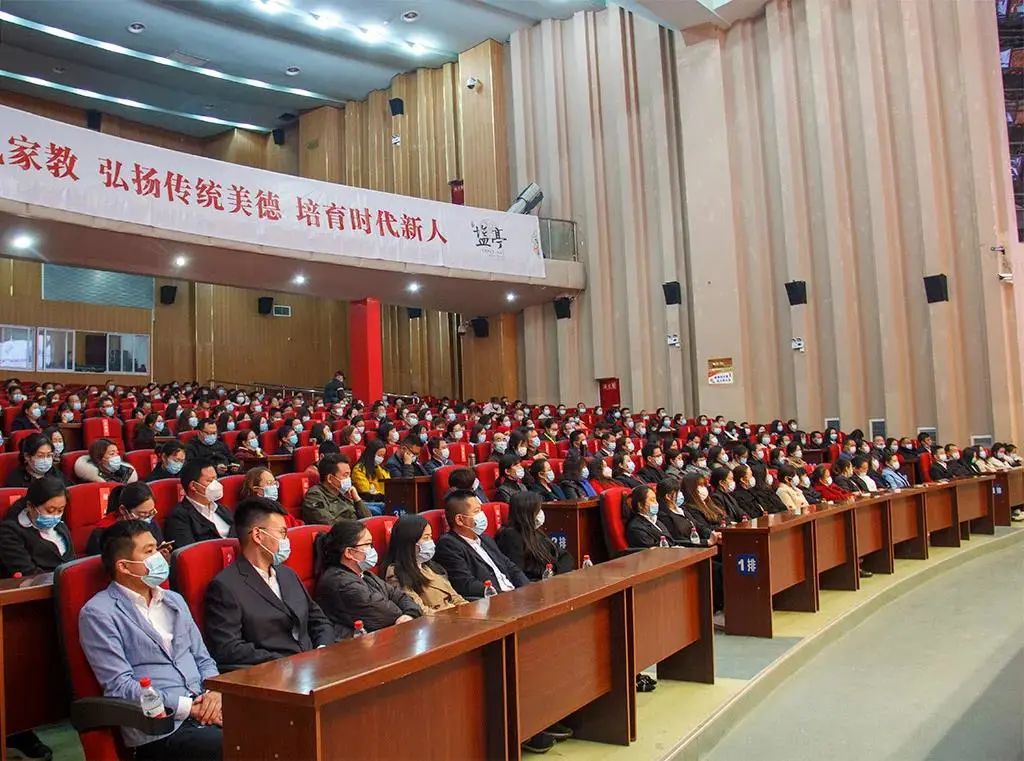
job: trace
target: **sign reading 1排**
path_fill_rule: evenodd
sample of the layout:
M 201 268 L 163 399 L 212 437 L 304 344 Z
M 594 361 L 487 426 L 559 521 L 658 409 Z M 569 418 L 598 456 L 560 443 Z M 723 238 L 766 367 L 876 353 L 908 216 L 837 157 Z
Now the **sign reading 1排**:
M 545 270 L 537 218 L 352 187 L 271 172 L 159 148 L 58 122 L 0 105 L 0 198 L 121 222 L 284 249 L 280 254 L 305 258 L 310 253 L 473 270 L 543 278 Z

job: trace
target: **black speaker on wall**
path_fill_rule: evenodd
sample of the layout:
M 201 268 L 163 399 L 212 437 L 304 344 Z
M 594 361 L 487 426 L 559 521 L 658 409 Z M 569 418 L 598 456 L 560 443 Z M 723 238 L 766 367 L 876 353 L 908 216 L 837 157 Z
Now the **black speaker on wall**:
M 87 110 L 86 114 L 87 120 L 87 128 L 94 131 L 101 131 L 103 113 L 96 110 Z
M 273 141 L 276 146 L 280 146 L 284 145 L 285 141 L 285 133 L 283 129 L 279 128 L 272 130 L 272 135 Z
M 671 281 L 662 284 L 666 305 L 677 305 L 681 304 L 681 287 L 679 281 Z
M 260 297 L 258 300 L 258 313 L 261 315 L 267 315 L 271 314 L 273 310 L 274 300 L 272 297 Z
M 489 323 L 486 317 L 478 317 L 471 320 L 474 336 L 480 338 L 485 338 L 489 336 Z
M 414 319 L 418 319 L 422 317 L 422 309 L 414 307 L 407 307 L 407 315 L 410 320 Z
M 404 115 L 404 101 L 400 98 L 390 98 L 389 103 L 390 111 L 392 116 L 397 116 Z
M 807 292 L 806 281 L 791 281 L 785 283 L 788 299 L 791 306 L 807 304 Z
M 923 277 L 926 294 L 926 298 L 928 303 L 944 302 L 949 300 L 947 275 L 942 274 Z
M 163 285 L 160 289 L 160 303 L 163 305 L 170 305 L 174 304 L 176 298 L 177 286 L 171 285 Z
M 555 299 L 554 304 L 556 319 L 571 319 L 571 299 L 566 297 Z

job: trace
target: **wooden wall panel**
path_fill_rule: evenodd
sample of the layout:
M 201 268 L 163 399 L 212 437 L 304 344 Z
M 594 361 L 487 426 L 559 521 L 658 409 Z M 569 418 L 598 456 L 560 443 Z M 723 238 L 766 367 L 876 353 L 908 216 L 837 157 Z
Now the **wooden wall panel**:
M 502 314 L 489 319 L 489 336 L 485 338 L 476 338 L 471 331 L 462 338 L 463 366 L 463 392 L 466 398 L 484 399 L 504 395 L 514 399 L 519 397 L 518 348 L 518 337 L 517 314 Z
M 187 281 L 157 278 L 155 283 L 156 293 L 156 305 L 154 309 L 152 346 L 156 347 L 152 359 L 154 377 L 161 380 L 176 379 L 197 379 L 196 360 L 195 285 Z M 175 302 L 171 305 L 159 304 L 160 287 L 165 285 L 177 286 Z
M 297 134 L 298 146 L 299 168 L 298 173 L 303 177 L 337 183 L 342 181 L 344 135 L 343 128 L 342 110 L 331 106 L 323 106 L 301 115 Z

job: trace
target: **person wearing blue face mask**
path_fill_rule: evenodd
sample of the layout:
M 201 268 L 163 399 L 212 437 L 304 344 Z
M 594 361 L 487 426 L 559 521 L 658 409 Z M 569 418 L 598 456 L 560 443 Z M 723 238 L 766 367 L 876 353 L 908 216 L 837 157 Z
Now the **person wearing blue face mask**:
M 0 521 L 0 570 L 4 577 L 10 577 L 17 573 L 27 576 L 53 571 L 60 564 L 74 559 L 75 555 L 69 530 L 62 520 L 68 501 L 67 491 L 63 481 L 53 478 L 38 478 L 30 485 L 25 496 L 13 503 L 5 520 Z
M 142 521 L 150 525 L 150 531 L 159 544 L 166 557 L 170 556 L 171 544 L 163 544 L 163 535 L 159 525 L 155 521 L 157 511 L 154 497 L 148 485 L 142 481 L 122 486 L 114 487 L 108 498 L 107 512 L 97 523 L 88 540 L 86 550 L 86 555 L 98 555 L 101 551 L 102 536 L 104 531 L 119 521 L 132 520 Z
M 199 427 L 199 435 L 189 440 L 186 446 L 186 459 L 191 460 L 203 461 L 212 463 L 220 475 L 239 472 L 241 468 L 241 463 L 230 451 L 227 446 L 219 436 L 218 424 L 215 420 L 208 418 L 202 421 Z
M 25 400 L 21 406 L 21 412 L 13 420 L 11 426 L 11 433 L 22 430 L 42 431 L 42 418 L 44 410 L 44 405 L 41 399 L 35 399 Z
M 276 430 L 276 435 L 278 446 L 274 453 L 277 455 L 293 455 L 295 449 L 300 445 L 300 439 L 299 432 L 286 424 Z
M 239 553 L 234 562 L 217 574 L 208 586 L 205 596 L 205 637 L 212 655 L 219 665 L 253 665 L 332 644 L 336 639 L 333 625 L 317 603 L 313 601 L 297 573 L 284 564 L 290 553 L 285 510 L 276 502 L 264 497 L 248 497 L 240 502 L 235 511 L 235 527 L 239 542 Z
M 155 437 L 165 435 L 165 426 L 163 420 L 163 416 L 158 413 L 150 413 L 135 427 L 133 439 L 131 446 L 135 449 L 155 449 Z
M 422 463 L 418 462 L 423 445 L 418 437 L 409 435 L 402 440 L 398 448 L 391 457 L 386 460 L 384 466 L 391 478 L 408 478 L 416 476 L 428 475 Z
M 175 439 L 161 445 L 157 451 L 159 461 L 151 473 L 146 477 L 145 482 L 151 482 L 164 479 L 176 479 L 184 466 L 186 455 L 185 446 Z
M 62 484 L 67 485 L 62 473 L 54 464 L 54 452 L 52 444 L 45 434 L 40 433 L 29 435 L 21 441 L 19 448 L 19 466 L 9 473 L 5 483 L 5 487 L 26 488 L 36 480 L 43 478 L 49 478 L 57 480 Z
M 112 582 L 86 603 L 79 616 L 81 648 L 105 695 L 139 705 L 141 694 L 140 678 L 147 677 L 161 697 L 168 716 L 173 719 L 172 732 L 153 736 L 133 728 L 122 728 L 122 738 L 135 759 L 150 761 L 188 758 L 193 761 L 214 761 L 223 758 L 221 694 L 203 690 L 204 681 L 218 675 L 216 664 L 210 656 L 184 599 L 177 593 L 159 587 L 169 576 L 169 565 L 151 532 L 151 525 L 141 521 L 119 521 L 103 534 L 102 563 Z
M 427 616 L 468 602 L 451 585 L 442 567 L 433 560 L 435 549 L 432 527 L 426 519 L 416 514 L 405 514 L 393 525 L 386 556 L 380 568 L 381 574 L 387 583 L 405 593 Z
M 528 585 L 529 579 L 498 547 L 494 540 L 486 534 L 488 523 L 487 515 L 482 511 L 480 500 L 470 491 L 451 491 L 445 498 L 445 511 L 450 530 L 436 541 L 435 559 L 445 570 L 454 589 L 466 599 L 478 599 L 484 597 L 484 582 L 489 581 L 493 589 L 500 593 Z
M 108 439 L 97 439 L 90 444 L 88 457 L 79 457 L 74 463 L 74 472 L 77 479 L 82 482 L 93 482 L 97 483 L 114 482 L 123 484 L 138 481 L 138 475 L 134 468 L 124 463 L 117 445 Z
M 279 503 L 280 487 L 274 475 L 268 468 L 260 466 L 249 469 L 246 473 L 244 480 L 239 490 L 239 501 L 252 497 L 261 497 Z
M 343 519 L 336 522 L 328 532 L 319 535 L 316 540 L 315 549 L 319 569 L 314 598 L 334 625 L 336 635 L 340 638 L 351 637 L 356 621 L 361 621 L 367 633 L 412 620 L 422 615 L 422 610 L 411 598 L 398 588 L 390 585 L 371 571 L 377 564 L 379 559 L 370 532 L 358 521 Z

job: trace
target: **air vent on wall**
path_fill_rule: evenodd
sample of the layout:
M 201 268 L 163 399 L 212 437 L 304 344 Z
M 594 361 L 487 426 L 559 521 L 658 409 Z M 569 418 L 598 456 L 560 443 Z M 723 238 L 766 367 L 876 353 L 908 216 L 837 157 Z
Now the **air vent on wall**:
M 168 57 L 172 60 L 185 65 L 199 67 L 203 67 L 209 63 L 209 59 L 204 58 L 190 54 L 180 50 L 176 50 Z
M 273 311 L 272 313 L 274 317 L 286 317 L 290 318 L 292 315 L 292 309 L 290 305 L 278 304 L 275 303 L 273 307 Z

